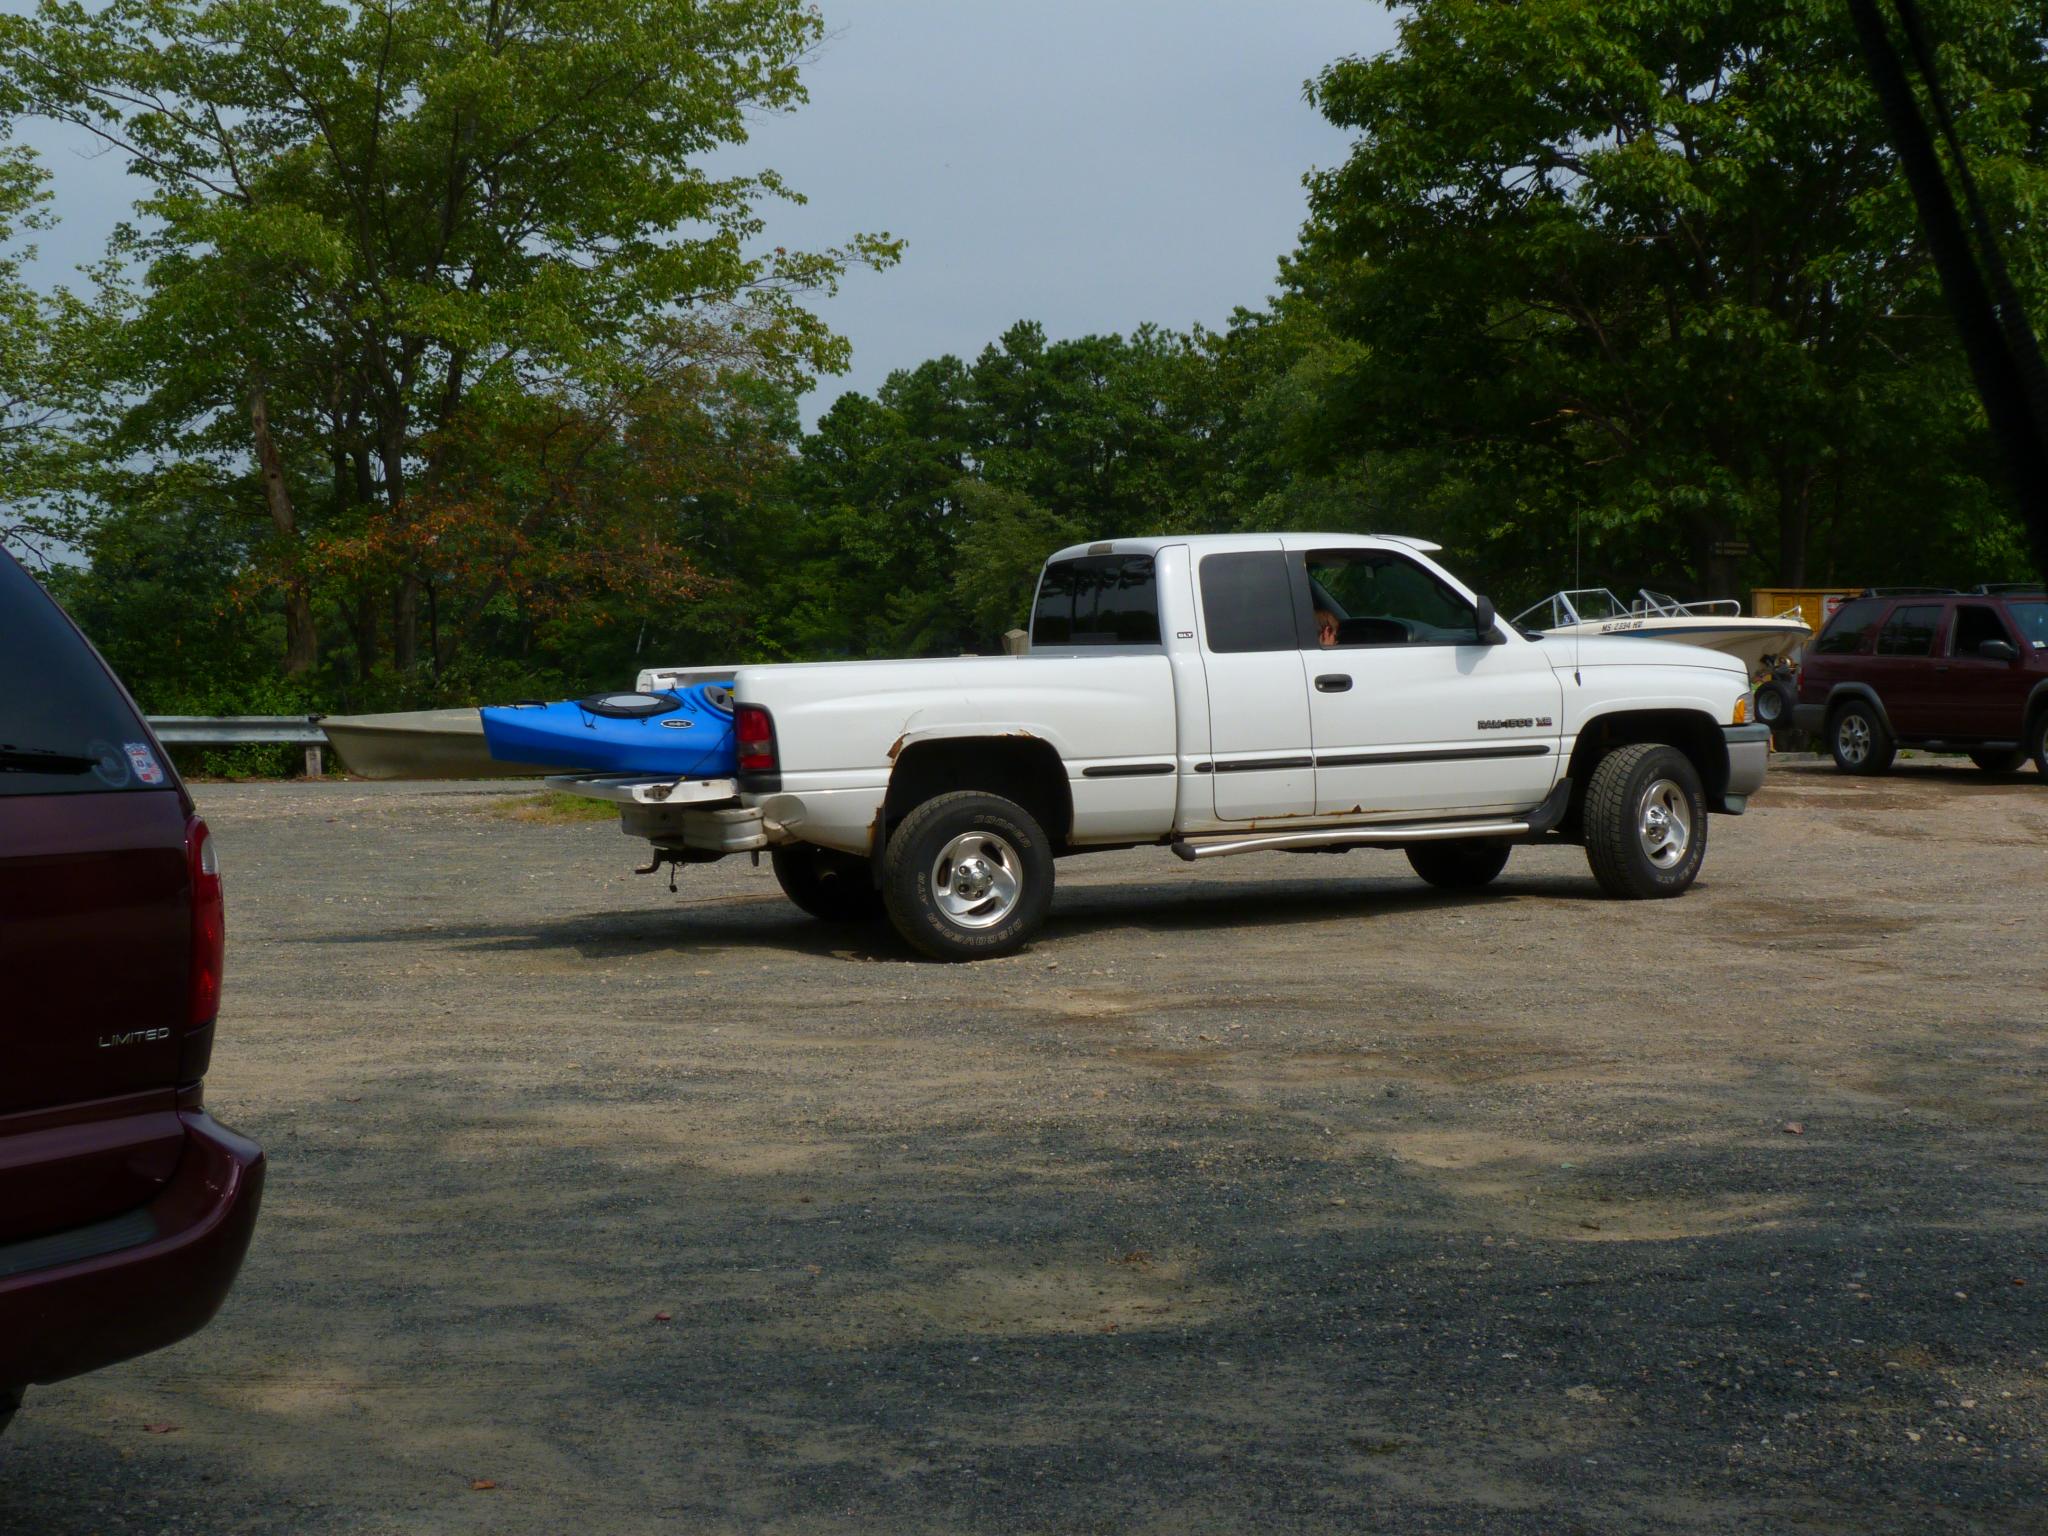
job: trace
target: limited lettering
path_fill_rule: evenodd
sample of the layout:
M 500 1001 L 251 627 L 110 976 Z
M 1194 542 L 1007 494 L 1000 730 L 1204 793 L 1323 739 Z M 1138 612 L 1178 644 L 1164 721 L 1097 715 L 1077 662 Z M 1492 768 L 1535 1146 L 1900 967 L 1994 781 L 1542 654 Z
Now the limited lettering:
M 113 1033 L 98 1036 L 98 1048 L 109 1049 L 170 1039 L 172 1032 L 167 1026 L 149 1029 Z
M 1526 717 L 1480 720 L 1476 724 L 1476 728 L 1483 731 L 1494 730 L 1548 728 L 1553 724 L 1552 717 Z

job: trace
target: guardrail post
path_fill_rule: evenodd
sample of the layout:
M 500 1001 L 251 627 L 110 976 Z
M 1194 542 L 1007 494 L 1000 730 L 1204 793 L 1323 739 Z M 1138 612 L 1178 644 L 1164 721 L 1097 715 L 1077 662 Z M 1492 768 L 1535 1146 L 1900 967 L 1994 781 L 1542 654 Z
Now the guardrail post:
M 305 749 L 305 776 L 314 780 L 322 777 L 323 767 L 323 748 L 317 744 L 308 744 Z

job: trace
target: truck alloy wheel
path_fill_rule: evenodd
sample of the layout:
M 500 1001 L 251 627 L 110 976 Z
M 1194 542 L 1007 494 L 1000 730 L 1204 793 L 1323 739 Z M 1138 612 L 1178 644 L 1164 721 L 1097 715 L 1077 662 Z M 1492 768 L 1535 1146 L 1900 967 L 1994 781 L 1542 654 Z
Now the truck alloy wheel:
M 1830 719 L 1827 730 L 1828 744 L 1837 767 L 1842 772 L 1859 775 L 1877 775 L 1888 770 L 1895 758 L 1896 744 L 1872 705 L 1859 699 L 1849 701 L 1838 707 Z
M 2043 776 L 2048 776 L 2048 706 L 2037 710 L 2030 724 L 2028 736 L 2028 753 L 2034 760 L 2037 769 Z
M 1005 798 L 977 791 L 958 791 L 934 797 L 913 809 L 890 835 L 884 856 L 883 897 L 893 924 L 911 946 L 934 958 L 950 961 L 1010 954 L 1027 942 L 1041 924 L 1050 901 L 1054 875 L 1047 836 L 1028 811 Z
M 1689 759 L 1676 748 L 1661 743 L 1639 743 L 1611 750 L 1596 766 L 1589 781 L 1584 811 L 1586 852 L 1596 880 L 1608 895 L 1630 900 L 1678 896 L 1693 883 L 1704 857 L 1707 838 L 1707 806 L 1698 773 Z

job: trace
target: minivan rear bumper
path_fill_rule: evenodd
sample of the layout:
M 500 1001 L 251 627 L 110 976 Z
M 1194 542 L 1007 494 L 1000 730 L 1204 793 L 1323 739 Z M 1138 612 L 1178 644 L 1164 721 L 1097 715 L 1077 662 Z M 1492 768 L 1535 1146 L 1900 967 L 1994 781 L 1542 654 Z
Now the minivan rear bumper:
M 55 1382 L 169 1345 L 203 1327 L 221 1307 L 244 1260 L 260 1202 L 265 1166 L 261 1148 L 195 1109 L 179 1112 L 186 1140 L 175 1172 L 156 1198 L 146 1205 L 90 1226 L 0 1246 L 0 1389 Z

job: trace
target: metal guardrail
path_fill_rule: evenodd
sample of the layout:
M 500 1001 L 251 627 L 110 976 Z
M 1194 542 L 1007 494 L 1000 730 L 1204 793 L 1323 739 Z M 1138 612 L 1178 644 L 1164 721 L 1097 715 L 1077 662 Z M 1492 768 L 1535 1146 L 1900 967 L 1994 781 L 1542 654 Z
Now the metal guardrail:
M 248 744 L 280 744 L 305 746 L 305 775 L 315 778 L 322 776 L 327 738 L 317 715 L 287 716 L 211 716 L 149 716 L 149 724 L 164 745 L 228 746 Z

